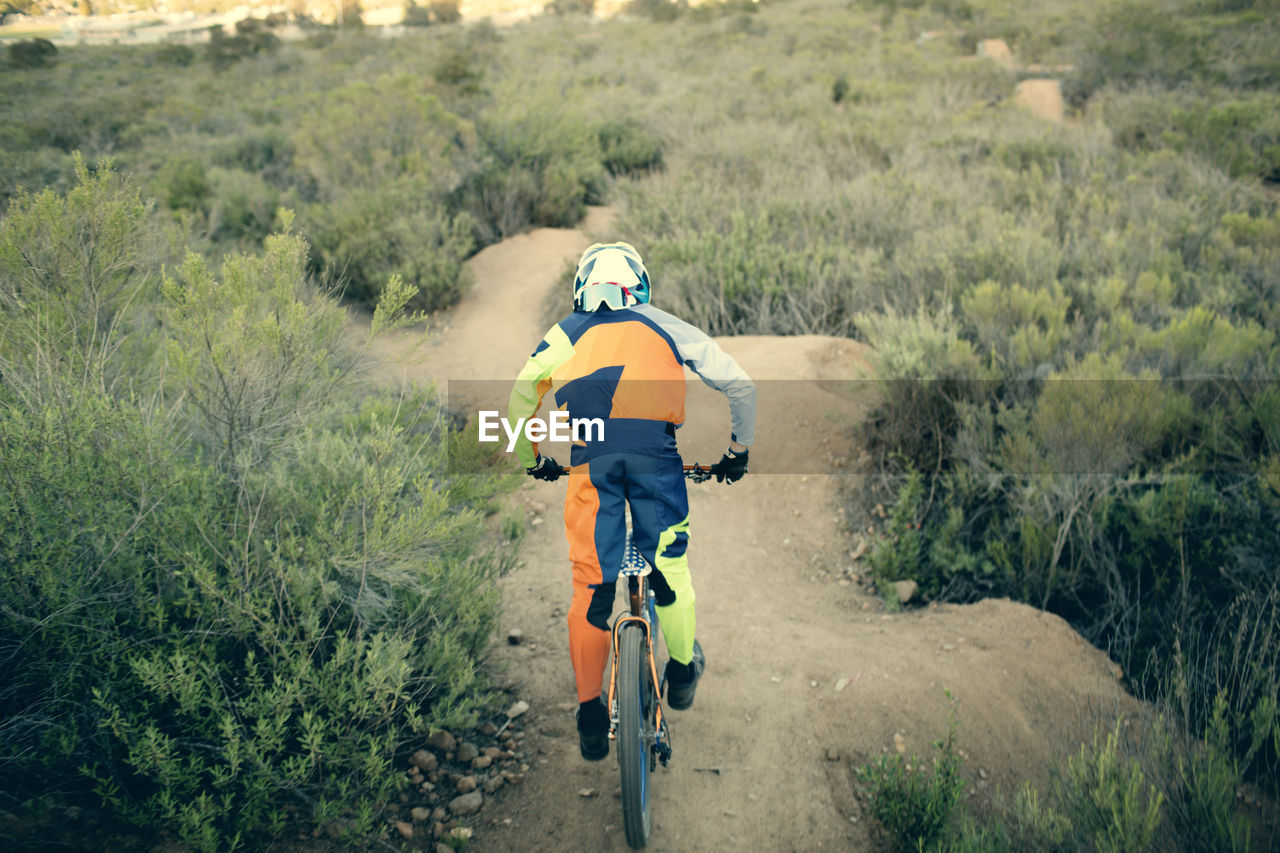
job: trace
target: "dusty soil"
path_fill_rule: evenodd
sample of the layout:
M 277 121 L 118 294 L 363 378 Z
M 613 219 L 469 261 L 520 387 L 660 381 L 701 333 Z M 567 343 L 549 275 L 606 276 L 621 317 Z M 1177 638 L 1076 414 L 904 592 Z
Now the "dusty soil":
M 867 375 L 861 346 L 848 340 L 808 336 L 724 338 L 722 345 L 759 379 L 829 380 L 818 382 L 761 382 L 760 438 L 752 453 L 755 470 L 800 471 L 818 455 L 842 466 L 837 473 L 756 473 L 735 485 L 691 484 L 691 563 L 697 595 L 698 632 L 709 662 L 693 709 L 670 714 L 675 758 L 653 781 L 655 823 L 651 848 L 661 851 L 864 849 L 875 842 L 875 831 L 855 791 L 855 767 L 876 754 L 895 749 L 925 756 L 946 729 L 951 690 L 971 796 L 978 807 L 999 788 L 1009 791 L 1026 779 L 1041 783 L 1054 750 L 1071 749 L 1096 720 L 1139 710 L 1117 681 L 1118 669 L 1058 617 L 1003 599 L 964 606 L 932 605 L 891 615 L 866 584 L 853 553 L 869 531 L 850 532 L 841 507 L 845 490 L 859 488 L 858 448 L 851 446 L 851 427 L 873 404 L 873 389 L 835 381 Z M 502 629 L 520 628 L 525 638 L 516 646 L 496 637 L 492 657 L 513 696 L 533 706 L 523 719 L 530 770 L 522 785 L 503 787 L 470 822 L 477 832 L 469 849 L 484 851 L 623 850 L 616 760 L 587 764 L 578 755 L 572 711 L 575 699 L 564 620 L 571 586 L 561 507 L 564 485 L 531 482 L 512 501 L 525 512 L 527 531 L 520 567 L 501 581 L 505 605 Z M 476 280 L 467 297 L 448 317 L 439 318 L 414 364 L 394 359 L 423 338 L 421 330 L 401 334 L 381 345 L 378 379 L 389 384 L 469 378 L 510 381 L 543 333 L 537 310 L 570 261 L 594 238 L 613 238 L 610 210 L 598 209 L 577 229 L 541 229 L 487 248 L 470 262 Z M 691 386 L 689 423 L 680 436 L 686 459 L 718 459 L 728 428 L 724 402 Z M 803 443 L 793 438 L 799 426 L 811 429 Z
M 1028 109 L 1037 116 L 1056 123 L 1062 123 L 1065 119 L 1064 101 L 1059 80 L 1053 79 L 1027 79 L 1018 83 L 1014 97 L 1016 103 Z

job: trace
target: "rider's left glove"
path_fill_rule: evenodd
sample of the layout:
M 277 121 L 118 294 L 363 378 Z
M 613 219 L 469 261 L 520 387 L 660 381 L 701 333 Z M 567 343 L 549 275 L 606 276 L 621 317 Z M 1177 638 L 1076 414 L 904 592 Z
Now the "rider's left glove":
M 555 481 L 565 473 L 565 469 L 561 466 L 552 458 L 539 455 L 534 466 L 526 468 L 526 472 L 536 479 L 547 481 Z
M 733 483 L 740 479 L 747 473 L 749 452 L 745 450 L 741 453 L 735 453 L 732 449 L 728 449 L 718 463 L 713 464 L 710 468 L 710 473 L 716 477 L 717 482 Z

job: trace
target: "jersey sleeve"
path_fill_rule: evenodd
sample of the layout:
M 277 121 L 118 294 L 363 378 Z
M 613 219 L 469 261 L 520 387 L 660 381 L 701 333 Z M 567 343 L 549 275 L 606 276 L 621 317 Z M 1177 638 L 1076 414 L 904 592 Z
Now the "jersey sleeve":
M 572 343 L 560 326 L 556 325 L 545 336 L 518 374 L 509 398 L 507 410 L 507 421 L 514 425 L 522 419 L 529 419 L 537 412 L 546 393 L 551 387 L 551 376 L 556 367 L 567 361 L 573 352 Z M 526 438 L 522 429 L 516 441 L 515 454 L 525 468 L 535 465 L 539 446 Z
M 704 383 L 724 394 L 729 400 L 733 440 L 749 447 L 754 441 L 757 390 L 754 383 L 740 365 L 701 329 L 651 306 L 644 306 L 644 313 L 660 324 L 676 346 L 678 355 Z

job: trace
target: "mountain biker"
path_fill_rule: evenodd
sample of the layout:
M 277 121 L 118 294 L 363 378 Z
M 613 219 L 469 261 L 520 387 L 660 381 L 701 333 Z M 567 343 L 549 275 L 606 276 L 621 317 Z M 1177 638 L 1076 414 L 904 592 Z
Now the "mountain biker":
M 578 261 L 573 287 L 573 312 L 548 331 L 521 371 L 509 398 L 508 421 L 534 416 L 548 390 L 571 418 L 603 418 L 603 434 L 573 442 L 564 512 L 573 576 L 568 622 L 570 653 L 579 699 L 577 718 L 582 758 L 595 762 L 608 756 L 609 715 L 600 694 L 610 647 L 610 626 L 615 586 L 625 547 L 624 503 L 630 505 L 634 542 L 654 571 L 650 578 L 670 658 L 663 672 L 669 706 L 680 711 L 690 707 L 706 661 L 695 635 L 694 595 L 686 553 L 690 522 L 681 460 L 674 435 L 684 419 L 685 365 L 729 399 L 732 430 L 729 447 L 711 470 L 718 481 L 732 483 L 746 474 L 755 423 L 756 389 L 750 377 L 705 332 L 650 305 L 650 279 L 639 253 L 626 242 L 590 245 Z M 542 456 L 522 432 L 514 450 L 530 476 L 552 482 L 566 472 L 554 459 Z

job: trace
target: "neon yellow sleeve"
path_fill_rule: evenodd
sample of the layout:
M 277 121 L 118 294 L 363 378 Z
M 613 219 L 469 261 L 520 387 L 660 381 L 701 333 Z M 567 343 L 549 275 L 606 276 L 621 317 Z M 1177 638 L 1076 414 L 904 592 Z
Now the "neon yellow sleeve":
M 538 410 L 545 394 L 551 387 L 551 378 L 553 371 L 573 355 L 573 345 L 560 326 L 556 325 L 551 329 L 517 376 L 508 401 L 507 419 L 513 426 L 522 419 L 531 418 Z M 515 446 L 515 452 L 522 465 L 527 468 L 535 464 L 538 453 L 537 444 L 530 442 L 521 431 Z

